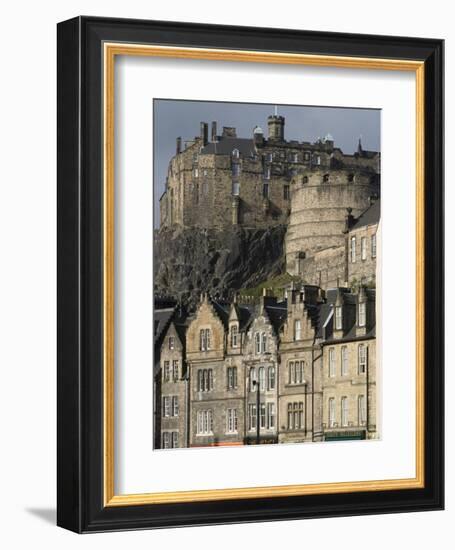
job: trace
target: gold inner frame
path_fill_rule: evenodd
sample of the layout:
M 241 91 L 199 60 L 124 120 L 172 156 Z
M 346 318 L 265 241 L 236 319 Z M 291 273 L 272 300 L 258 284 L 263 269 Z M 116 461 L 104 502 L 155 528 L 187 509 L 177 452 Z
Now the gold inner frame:
M 234 50 L 177 47 L 118 43 L 104 43 L 103 56 L 104 70 L 103 103 L 104 121 L 104 189 L 104 259 L 104 294 L 103 298 L 104 348 L 104 506 L 142 505 L 150 504 L 278 497 L 317 494 L 326 494 L 420 488 L 424 488 L 424 221 L 424 61 L 417 61 L 297 54 Z M 115 59 L 117 55 L 168 57 L 172 58 L 319 66 L 327 67 L 406 71 L 414 72 L 416 80 L 416 443 L 416 476 L 412 478 L 365 481 L 259 487 L 115 495 L 114 490 L 114 335 L 114 181 L 114 81 Z

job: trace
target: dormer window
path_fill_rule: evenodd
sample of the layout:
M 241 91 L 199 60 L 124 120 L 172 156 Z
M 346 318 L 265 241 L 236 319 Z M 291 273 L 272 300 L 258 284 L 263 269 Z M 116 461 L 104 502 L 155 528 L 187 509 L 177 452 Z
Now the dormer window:
M 366 324 L 366 302 L 363 302 L 359 303 L 358 317 L 358 321 L 359 327 L 364 327 Z
M 294 321 L 294 340 L 296 341 L 301 340 L 301 319 L 300 321 L 299 319 Z
M 261 336 L 261 351 L 262 353 L 266 353 L 267 351 L 267 336 L 265 332 L 263 332 Z
M 342 330 L 343 326 L 342 307 L 343 306 L 336 306 L 335 309 L 335 329 L 338 330 Z
M 256 354 L 260 354 L 261 349 L 260 334 L 261 333 L 257 332 L 255 334 L 255 352 Z
M 231 347 L 236 348 L 238 347 L 238 328 L 235 324 L 231 329 Z
M 172 336 L 170 336 L 169 339 L 169 348 L 170 350 L 174 350 L 175 346 L 175 338 Z
M 210 350 L 211 346 L 211 334 L 210 329 L 201 329 L 200 332 L 200 351 L 206 351 Z

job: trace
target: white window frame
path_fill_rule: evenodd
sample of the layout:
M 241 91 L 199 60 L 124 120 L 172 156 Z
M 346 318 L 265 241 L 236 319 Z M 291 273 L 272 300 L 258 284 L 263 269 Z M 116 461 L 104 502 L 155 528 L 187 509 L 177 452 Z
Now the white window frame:
M 275 403 L 267 403 L 267 429 L 275 429 L 276 420 L 275 409 Z
M 364 261 L 367 259 L 367 242 L 366 237 L 361 237 L 361 260 Z
M 371 236 L 371 258 L 376 258 L 377 250 L 376 233 L 372 235 Z
M 233 325 L 231 328 L 231 347 L 233 348 L 237 348 L 238 346 L 238 329 L 237 325 Z
M 332 347 L 328 349 L 328 375 L 330 378 L 335 377 L 336 370 L 335 349 L 336 348 Z
M 168 396 L 164 396 L 163 399 L 163 416 L 166 417 L 166 418 L 171 416 L 171 404 L 170 397 Z
M 366 302 L 360 302 L 358 308 L 359 306 L 359 327 L 363 327 L 366 326 Z
M 347 396 L 343 396 L 342 398 L 341 396 L 341 426 L 343 427 L 347 427 L 348 425 L 348 412 L 349 414 L 348 407 L 348 398 Z
M 258 368 L 258 377 L 259 387 L 259 391 L 264 391 L 265 389 L 265 367 L 262 366 Z
M 350 251 L 351 263 L 356 263 L 356 237 L 354 236 L 352 236 L 350 240 Z
M 342 346 L 341 349 L 341 376 L 347 376 L 348 374 L 348 347 L 346 346 Z
M 166 432 L 168 431 L 162 433 L 162 441 L 163 449 L 167 449 L 171 448 L 171 441 L 170 432 Z
M 197 435 L 213 435 L 213 413 L 211 409 L 206 410 L 201 410 L 197 412 Z
M 368 367 L 368 349 L 366 345 L 364 344 L 359 344 L 358 349 L 358 373 L 361 374 L 365 374 Z
M 249 404 L 248 409 L 248 431 L 252 431 L 257 429 L 257 415 L 256 404 Z M 253 421 L 254 418 L 254 423 Z
M 328 400 L 328 425 L 331 429 L 332 428 L 334 427 L 336 422 L 335 413 L 335 398 L 331 396 Z
M 178 432 L 174 431 L 173 433 L 172 431 L 172 438 L 171 436 L 172 442 L 172 448 L 178 448 L 178 442 L 179 436 Z
M 335 306 L 335 329 L 338 330 L 342 330 L 343 326 L 343 312 L 342 307 L 342 305 Z
M 294 340 L 296 341 L 300 341 L 302 338 L 301 325 L 301 321 L 300 319 L 296 319 L 294 322 Z
M 177 381 L 179 378 L 179 361 L 177 360 L 173 360 L 172 365 L 172 376 L 174 381 Z
M 274 367 L 273 365 L 268 367 L 268 377 L 267 375 L 268 381 L 268 390 L 274 390 L 276 385 L 276 380 L 275 365 Z
M 226 433 L 237 433 L 238 431 L 238 420 L 237 409 L 233 408 L 228 408 L 227 410 L 226 421 L 227 421 L 226 428 Z
M 359 426 L 364 426 L 366 423 L 366 399 L 364 394 L 358 396 L 358 422 Z
M 261 346 L 260 338 L 260 334 L 261 333 L 257 332 L 255 334 L 255 354 L 260 354 Z
M 174 417 L 178 417 L 179 415 L 179 403 L 178 396 L 173 396 L 172 399 L 172 416 Z
M 262 332 L 261 337 L 261 353 L 266 353 L 267 351 L 267 336 L 265 332 Z

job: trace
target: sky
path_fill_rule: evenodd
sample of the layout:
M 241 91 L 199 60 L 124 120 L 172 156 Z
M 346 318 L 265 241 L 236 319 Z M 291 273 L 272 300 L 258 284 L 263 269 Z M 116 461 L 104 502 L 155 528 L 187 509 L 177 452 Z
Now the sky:
M 278 114 L 285 117 L 285 139 L 312 142 L 330 133 L 334 137 L 335 146 L 340 148 L 344 153 L 353 153 L 357 148 L 359 137 L 361 137 L 363 149 L 380 151 L 380 109 L 361 109 L 334 107 L 322 107 L 218 102 L 154 99 L 154 197 L 155 227 L 159 227 L 159 198 L 163 192 L 169 162 L 176 150 L 176 138 L 182 136 L 182 143 L 199 135 L 200 121 L 209 123 L 209 140 L 212 121 L 217 121 L 217 133 L 221 134 L 223 126 L 237 127 L 237 137 L 252 137 L 254 127 L 259 125 L 263 130 L 267 138 L 267 117 L 275 112 L 276 106 Z

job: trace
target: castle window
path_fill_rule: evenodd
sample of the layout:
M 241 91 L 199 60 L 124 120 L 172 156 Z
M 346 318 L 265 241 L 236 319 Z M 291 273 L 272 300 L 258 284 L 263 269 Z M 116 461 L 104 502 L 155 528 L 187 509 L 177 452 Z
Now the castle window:
M 341 424 L 344 428 L 348 425 L 348 398 L 344 396 L 344 397 L 341 398 Z
M 290 198 L 290 186 L 287 184 L 286 183 L 283 187 L 283 199 L 285 200 L 289 200 Z
M 358 373 L 360 374 L 364 374 L 366 373 L 368 357 L 367 359 L 367 349 L 365 345 L 363 344 L 359 344 L 358 349 Z
M 274 366 L 270 366 L 268 369 L 268 389 L 269 391 L 275 389 L 275 368 Z
M 175 344 L 175 338 L 172 336 L 170 336 L 168 340 L 169 348 L 170 350 L 174 350 Z
M 238 159 L 240 155 L 239 151 L 238 149 L 234 149 L 232 152 L 232 157 L 236 159 Z
M 172 399 L 172 416 L 177 417 L 178 417 L 179 413 L 179 407 L 178 400 L 178 396 L 173 396 Z
M 309 177 L 305 176 L 303 178 L 303 184 L 307 184 L 308 182 L 308 178 Z
M 173 380 L 176 381 L 178 380 L 179 376 L 179 364 L 178 360 L 174 360 L 173 363 Z
M 334 427 L 335 425 L 335 400 L 333 397 L 328 399 L 328 423 L 329 427 Z
M 348 174 L 348 181 L 349 183 L 353 183 L 354 181 L 354 174 Z
M 257 416 L 256 405 L 254 404 L 250 404 L 248 408 L 248 426 L 249 430 L 253 430 L 256 429 L 257 420 Z
M 170 404 L 171 406 L 170 398 L 169 396 L 165 396 L 164 398 L 163 396 L 163 416 L 165 417 L 169 417 L 170 415 Z
M 227 370 L 227 389 L 235 389 L 237 386 L 237 367 L 228 367 Z
M 328 367 L 328 376 L 330 377 L 334 377 L 335 375 L 335 349 L 333 348 L 329 348 Z
M 198 177 L 199 173 L 198 168 L 194 168 L 193 173 L 194 177 Z
M 238 177 L 240 174 L 240 164 L 238 163 L 233 163 L 231 167 L 232 175 L 234 177 Z
M 290 161 L 294 163 L 297 163 L 298 161 L 298 154 L 296 153 L 291 153 L 290 157 Z
M 376 258 L 376 234 L 375 234 L 371 236 L 371 256 L 372 258 Z
M 238 345 L 238 327 L 235 325 L 234 324 L 231 328 L 231 347 L 236 348 Z
M 164 381 L 167 382 L 170 380 L 170 365 L 169 361 L 164 361 L 163 376 Z
M 358 423 L 360 427 L 366 423 L 366 404 L 365 395 L 359 395 L 358 398 Z
M 170 440 L 170 436 L 171 436 L 170 432 L 163 432 L 162 441 L 163 439 L 162 443 L 163 449 L 166 449 L 171 448 Z
M 367 256 L 366 241 L 366 237 L 362 237 L 361 240 L 361 260 L 366 260 Z
M 304 161 L 308 162 L 310 159 L 310 153 L 308 152 L 304 152 Z
M 263 332 L 261 336 L 261 352 L 263 353 L 267 353 L 267 336 L 265 332 Z
M 238 182 L 233 182 L 232 185 L 232 195 L 235 196 L 239 196 L 240 194 L 240 183 Z
M 268 154 L 267 152 L 266 159 L 268 162 L 272 162 L 273 160 L 273 153 L 269 152 Z
M 298 319 L 294 321 L 294 340 L 296 341 L 301 340 L 301 321 L 302 320 Z
M 260 343 L 260 336 L 259 332 L 256 332 L 255 335 L 255 353 L 258 354 L 259 354 L 261 350 Z
M 265 179 L 269 180 L 271 177 L 271 170 L 270 166 L 266 166 L 264 169 L 264 179 Z
M 178 448 L 178 432 L 172 432 L 172 448 Z
M 351 263 L 355 263 L 356 261 L 356 237 L 354 236 L 352 236 L 350 240 L 351 245 L 350 247 Z
M 197 434 L 202 435 L 213 434 L 213 415 L 212 410 L 202 410 L 197 412 Z
M 329 175 L 327 174 L 326 173 L 323 177 L 323 183 L 328 183 L 329 181 Z
M 238 429 L 238 422 L 237 409 L 228 408 L 227 411 L 226 432 L 229 433 L 237 433 Z
M 348 353 L 347 346 L 342 346 L 341 349 L 341 375 L 345 377 L 348 373 Z
M 267 428 L 270 429 L 274 429 L 275 427 L 275 404 L 273 403 L 268 403 L 267 406 Z
M 263 193 L 263 198 L 268 198 L 269 196 L 269 185 L 268 183 L 264 183 L 263 186 L 263 190 L 262 195 Z
M 314 162 L 316 165 L 320 165 L 321 163 L 321 157 L 318 155 L 317 154 L 314 158 Z
M 335 329 L 338 330 L 342 330 L 343 326 L 342 310 L 342 306 L 336 306 L 335 309 Z

